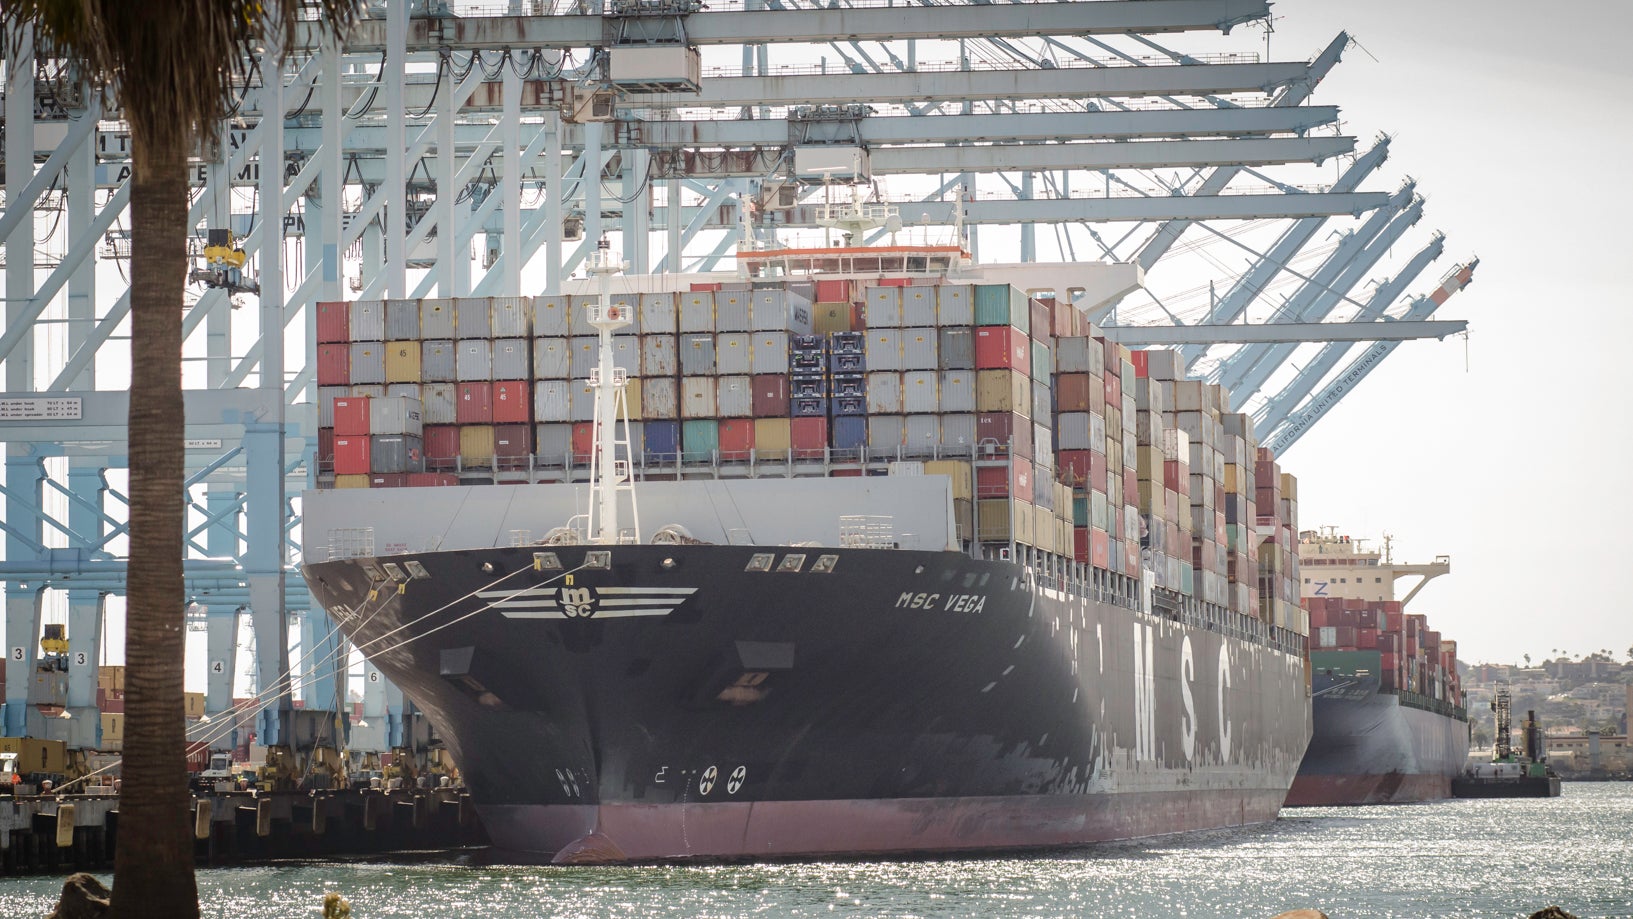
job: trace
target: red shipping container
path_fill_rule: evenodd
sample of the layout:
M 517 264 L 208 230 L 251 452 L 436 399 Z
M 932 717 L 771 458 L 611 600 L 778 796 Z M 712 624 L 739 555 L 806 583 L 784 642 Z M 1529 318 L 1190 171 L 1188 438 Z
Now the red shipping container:
M 1080 488 L 1086 487 L 1091 474 L 1092 450 L 1061 450 L 1056 452 L 1056 467 L 1059 480 Z
M 984 326 L 976 329 L 976 365 L 978 369 L 1014 369 L 1030 375 L 1030 343 L 1026 334 L 1012 326 Z
M 828 279 L 826 280 L 817 280 L 815 286 L 816 302 L 823 303 L 839 303 L 851 301 L 850 281 L 841 279 Z
M 718 446 L 723 460 L 748 460 L 755 443 L 755 421 L 749 418 L 722 418 L 718 424 Z
M 333 399 L 334 417 L 334 432 L 338 435 L 349 436 L 370 434 L 370 399 L 366 397 L 337 397 Z
M 1050 307 L 1038 299 L 1029 299 L 1030 323 L 1030 336 L 1037 341 L 1048 341 L 1051 331 L 1052 317 Z
M 404 487 L 407 483 L 407 475 L 399 473 L 384 474 L 376 473 L 371 476 L 370 483 L 370 488 L 393 487 Z
M 1104 392 L 1107 406 L 1122 407 L 1122 394 L 1120 372 L 1115 373 L 1111 372 L 1111 368 L 1108 364 L 1107 372 L 1104 377 Z
M 1131 352 L 1130 358 L 1137 378 L 1147 378 L 1149 374 L 1149 351 L 1143 350 L 1136 350 Z
M 859 477 L 863 475 L 863 471 L 858 468 L 851 468 L 847 469 L 833 469 L 830 474 L 831 477 Z
M 912 285 L 913 279 L 907 278 L 881 278 L 877 280 L 877 286 L 886 287 L 906 287 Z
M 1051 320 L 1050 326 L 1053 335 L 1058 338 L 1065 337 L 1074 337 L 1076 333 L 1076 316 L 1080 315 L 1076 307 L 1068 303 L 1061 303 L 1052 297 L 1043 301 L 1049 309 Z
M 1056 412 L 1089 412 L 1093 410 L 1093 401 L 1090 388 L 1101 385 L 1090 375 L 1085 373 L 1063 373 L 1055 376 L 1056 398 Z
M 1089 533 L 1087 527 L 1073 527 L 1073 556 L 1075 561 L 1085 563 L 1089 561 Z
M 1123 502 L 1127 505 L 1138 505 L 1139 501 L 1138 486 L 1138 480 L 1135 474 L 1125 474 L 1123 486 Z
M 788 376 L 781 374 L 763 374 L 753 376 L 751 383 L 752 387 L 752 415 L 756 418 L 788 417 L 789 413 L 789 387 Z
M 527 424 L 532 421 L 532 404 L 530 390 L 530 384 L 526 381 L 503 381 L 492 383 L 492 421 L 497 424 Z
M 1006 447 L 1017 456 L 1031 458 L 1033 451 L 1031 422 L 1025 416 L 1009 412 L 978 413 L 976 437 L 980 446 L 994 445 L 1000 449 Z
M 1109 534 L 1105 531 L 1095 528 L 1089 528 L 1090 538 L 1090 564 L 1095 567 L 1107 570 L 1110 560 Z
M 495 425 L 495 459 L 525 460 L 531 454 L 531 439 L 532 425 L 525 423 L 512 423 Z
M 409 473 L 407 477 L 407 485 L 413 487 L 447 486 L 459 484 L 457 475 L 444 473 Z
M 1106 456 L 1090 450 L 1090 465 L 1089 486 L 1093 491 L 1101 493 L 1108 493 L 1108 481 L 1109 477 Z
M 1015 497 L 1030 501 L 1033 495 L 1033 469 L 1031 463 L 1023 459 L 1015 458 L 1010 466 L 997 465 L 980 467 L 975 470 L 976 498 L 994 498 Z
M 454 425 L 432 425 L 423 427 L 423 452 L 428 462 L 441 460 L 452 461 L 460 455 L 460 429 Z
M 797 458 L 822 458 L 828 443 L 828 419 L 824 417 L 798 417 L 790 419 L 790 437 L 793 456 Z
M 317 341 L 321 343 L 345 343 L 350 341 L 349 322 L 349 304 L 344 301 L 320 301 L 316 305 Z
M 335 460 L 334 466 L 336 474 L 347 475 L 359 474 L 366 475 L 371 473 L 371 439 L 368 435 L 352 436 L 337 435 L 334 440 Z
M 850 329 L 853 331 L 866 331 L 865 302 L 853 302 L 851 306 L 851 316 Z
M 593 446 L 593 422 L 580 422 L 573 425 L 571 440 L 571 448 L 574 463 L 590 463 Z
M 335 431 L 331 428 L 320 428 L 318 433 L 317 450 L 317 457 L 319 472 L 331 471 L 334 457 L 334 445 Z
M 488 382 L 466 382 L 457 384 L 456 422 L 460 424 L 493 424 L 493 395 L 492 384 Z
M 1176 460 L 1164 460 L 1164 486 L 1182 495 L 1188 494 L 1189 482 L 1188 468 Z
M 695 292 L 712 292 L 719 291 L 722 287 L 721 282 L 694 282 L 690 284 L 690 291 Z
M 317 350 L 317 386 L 337 386 L 350 385 L 349 365 L 350 344 L 319 344 Z

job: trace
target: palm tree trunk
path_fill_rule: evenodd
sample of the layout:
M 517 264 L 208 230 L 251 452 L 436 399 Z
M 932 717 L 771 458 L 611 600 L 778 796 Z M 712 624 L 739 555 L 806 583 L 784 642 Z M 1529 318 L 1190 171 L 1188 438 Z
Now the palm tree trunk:
M 135 137 L 132 187 L 131 380 L 129 420 L 130 536 L 126 654 L 127 667 L 126 734 L 115 871 L 117 882 L 110 904 L 112 916 L 161 916 L 171 919 L 199 916 L 193 860 L 185 756 L 184 661 L 184 407 L 181 386 L 182 298 L 186 267 L 187 208 L 186 153 L 176 132 L 163 132 L 165 139 Z

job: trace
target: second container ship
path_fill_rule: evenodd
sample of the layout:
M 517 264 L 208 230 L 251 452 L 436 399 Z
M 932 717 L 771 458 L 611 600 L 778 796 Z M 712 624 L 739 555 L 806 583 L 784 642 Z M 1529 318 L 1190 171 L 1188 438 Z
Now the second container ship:
M 353 642 L 427 713 L 447 741 L 495 844 L 560 863 L 941 852 L 1067 845 L 1273 820 L 1310 737 L 1304 615 L 1297 602 L 1296 490 L 1219 388 L 1184 379 L 1173 352 L 1135 352 L 1102 338 L 1078 310 L 972 273 L 959 246 L 742 252 L 739 279 L 612 278 L 610 296 L 330 304 L 329 351 L 323 488 L 304 497 L 305 545 L 331 550 L 303 568 L 310 588 Z M 418 433 L 358 400 L 425 406 Z M 495 379 L 500 351 L 517 359 L 513 380 Z
M 1450 571 L 1449 559 L 1442 557 L 1427 565 L 1395 564 L 1390 557 L 1330 531 L 1304 531 L 1299 540 L 1302 588 L 1311 623 L 1313 737 L 1286 801 L 1290 807 L 1421 802 L 1451 797 L 1453 779 L 1462 772 L 1468 752 L 1470 729 L 1456 666 L 1456 643 L 1428 628 L 1427 617 L 1402 610 L 1427 580 Z M 1404 600 L 1394 600 L 1396 577 L 1417 575 L 1424 578 Z

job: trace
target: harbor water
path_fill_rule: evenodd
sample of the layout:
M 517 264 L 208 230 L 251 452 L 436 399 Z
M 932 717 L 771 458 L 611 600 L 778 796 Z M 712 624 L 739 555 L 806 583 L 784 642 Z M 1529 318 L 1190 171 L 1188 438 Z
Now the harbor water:
M 1463 800 L 1390 807 L 1290 809 L 1273 824 L 1027 856 L 952 859 L 616 868 L 573 868 L 487 864 L 468 853 L 438 853 L 389 861 L 295 862 L 199 871 L 203 916 L 260 919 L 319 916 L 323 893 L 338 890 L 351 900 L 356 919 L 592 917 L 1184 917 L 1188 919 L 1253 919 L 1300 907 L 1318 907 L 1335 919 L 1521 918 L 1552 904 L 1581 917 L 1633 917 L 1633 784 L 1567 783 L 1563 797 L 1543 800 Z M 60 877 L 0 878 L 0 917 L 45 916 L 55 903 Z

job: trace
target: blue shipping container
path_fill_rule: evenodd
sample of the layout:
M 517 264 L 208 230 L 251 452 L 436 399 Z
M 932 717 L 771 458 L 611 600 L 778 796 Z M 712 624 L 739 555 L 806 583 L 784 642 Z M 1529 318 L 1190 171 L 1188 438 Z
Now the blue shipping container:
M 679 452 L 680 430 L 680 422 L 672 420 L 650 420 L 643 423 L 644 451 L 648 458 L 672 462 Z
M 865 446 L 867 441 L 867 417 L 861 414 L 835 417 L 831 424 L 832 447 L 836 449 L 859 449 Z

